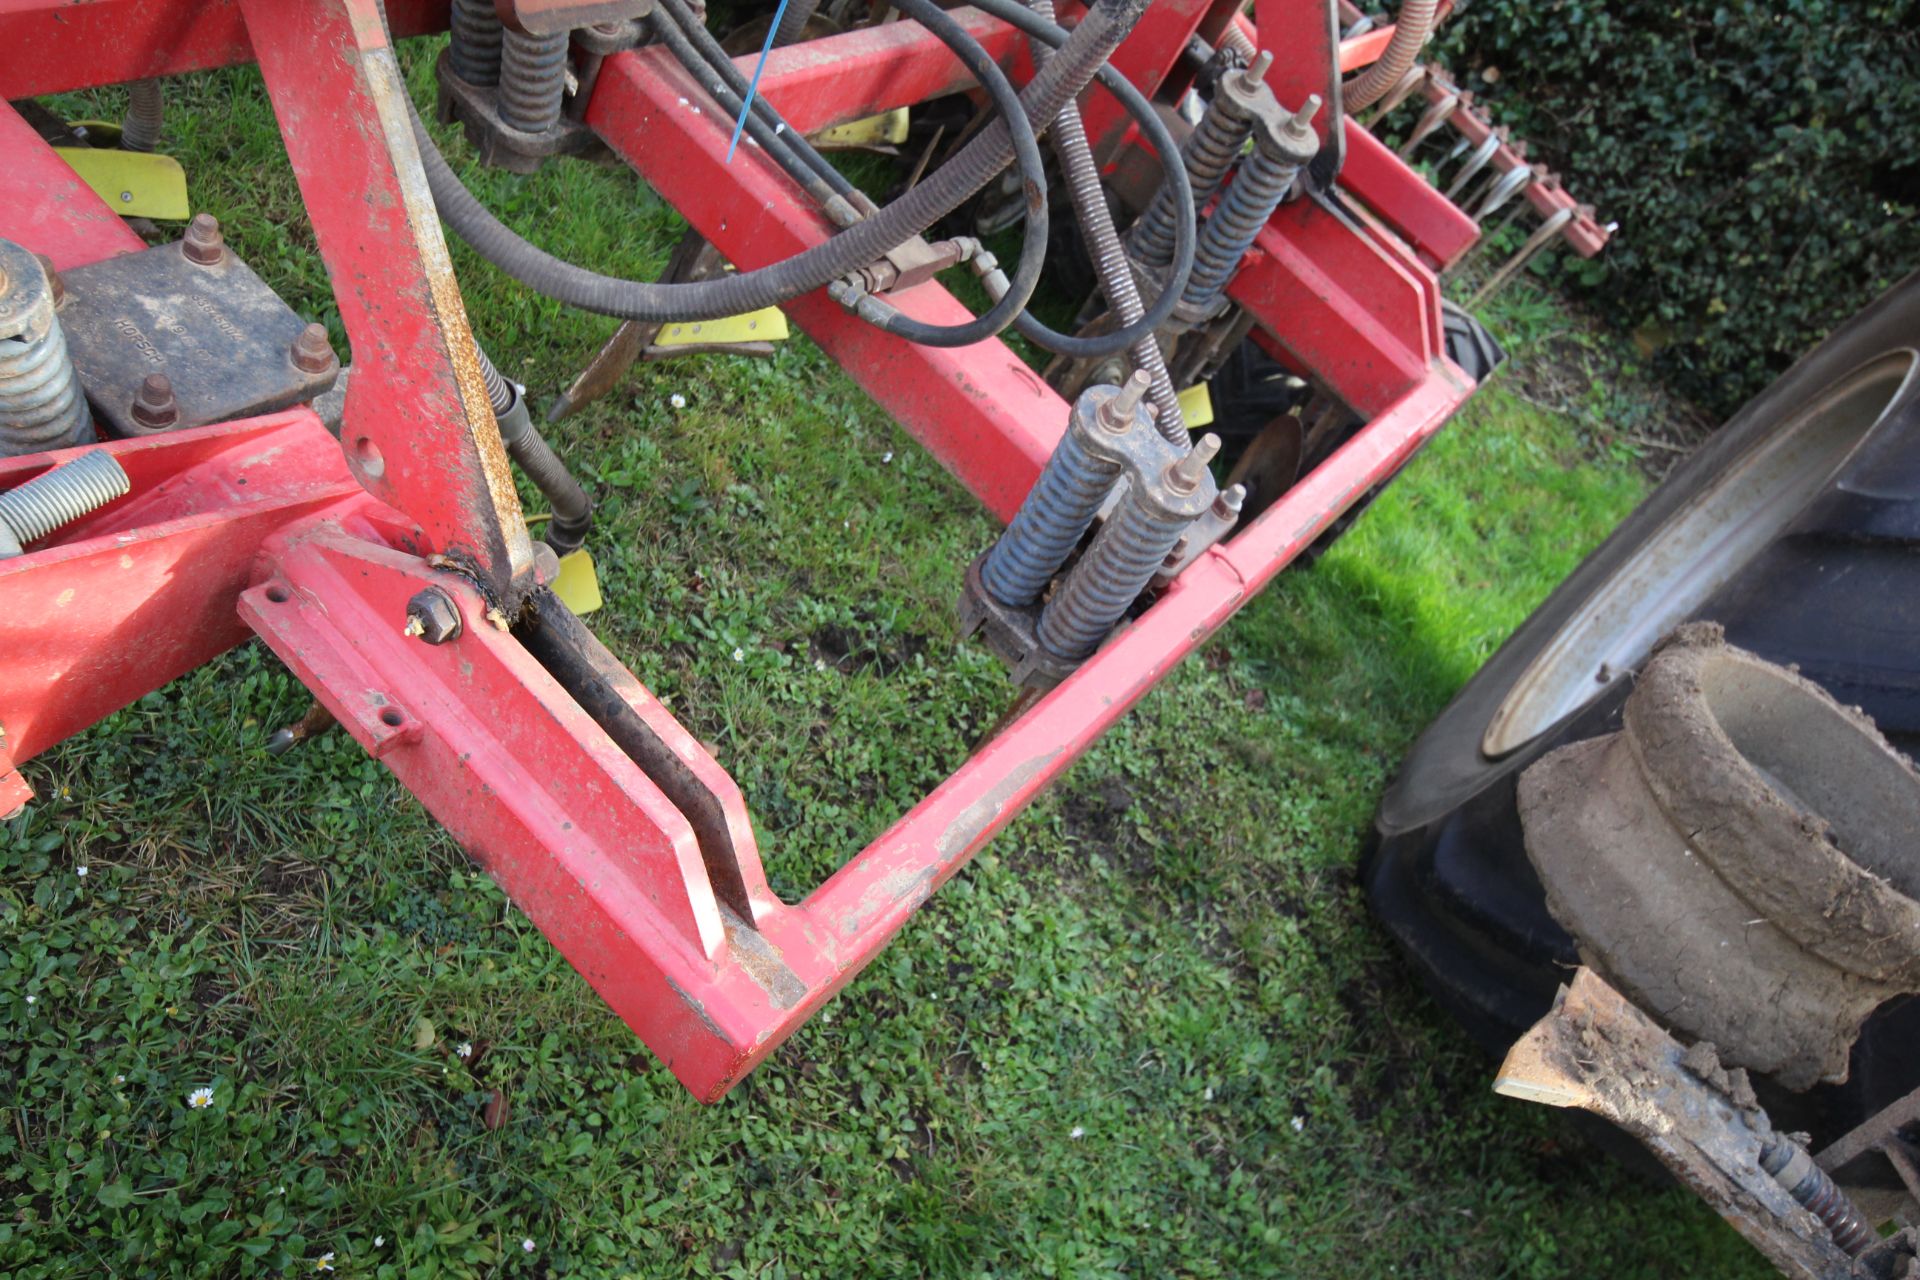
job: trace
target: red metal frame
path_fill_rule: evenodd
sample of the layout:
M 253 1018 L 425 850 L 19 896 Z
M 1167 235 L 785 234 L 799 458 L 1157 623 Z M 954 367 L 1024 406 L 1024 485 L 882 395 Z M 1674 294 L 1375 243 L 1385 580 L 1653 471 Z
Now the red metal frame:
M 716 1100 L 878 953 L 916 908 L 1099 735 L 1362 494 L 1392 476 L 1473 388 L 1440 352 L 1437 285 L 1411 249 L 1334 198 L 1289 204 L 1266 230 L 1232 287 L 1272 343 L 1372 421 L 1236 537 L 1201 556 L 1151 607 L 800 904 L 782 903 L 767 886 L 741 793 L 717 762 L 571 617 L 541 613 L 540 638 L 488 625 L 527 591 L 523 533 L 494 425 L 469 363 L 464 315 L 397 103 L 398 79 L 371 0 L 240 0 L 239 7 L 183 0 L 79 6 L 106 58 L 57 27 L 76 7 L 50 0 L 0 0 L 0 47 L 33 49 L 41 66 L 0 68 L 6 96 L 90 82 L 89 65 L 153 74 L 258 55 L 326 259 L 354 354 L 341 450 L 306 409 L 118 444 L 134 493 L 0 570 L 0 808 L 25 787 L 13 765 L 253 632 L 260 635 L 362 744 L 418 795 L 698 1098 Z M 882 336 L 818 295 L 795 300 L 788 312 L 998 516 L 1010 517 L 1063 429 L 1068 406 L 998 341 L 942 352 Z M 740 268 L 780 259 L 829 232 L 791 183 L 751 148 L 726 165 L 719 110 L 685 111 L 704 92 L 654 49 L 609 59 L 585 118 Z M 761 91 L 806 129 L 965 88 L 950 54 L 904 21 L 775 53 Z M 0 208 L 0 231 L 69 265 L 138 246 L 11 113 L 0 114 L 0 157 L 19 200 Z M 1175 0 L 1123 48 L 1119 64 L 1152 88 L 1179 72 L 1168 32 L 1224 22 L 1231 6 Z M 464 618 L 459 636 L 437 647 L 401 633 L 407 599 L 429 584 L 447 592 Z M 961 305 L 935 284 L 894 299 L 927 320 L 958 319 Z M 971 10 L 958 15 L 1009 63 L 1023 55 L 1012 33 Z M 27 478 L 58 458 L 0 462 L 0 485 Z M 123 46 L 118 19 L 150 44 L 144 60 Z M 565 652 L 573 674 L 563 678 L 544 644 Z

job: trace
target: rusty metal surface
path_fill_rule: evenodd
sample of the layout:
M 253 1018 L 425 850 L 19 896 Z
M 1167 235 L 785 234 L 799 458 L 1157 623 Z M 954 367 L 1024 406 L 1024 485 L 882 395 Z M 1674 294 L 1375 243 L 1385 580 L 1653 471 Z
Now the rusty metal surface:
M 1775 1135 L 1742 1076 L 1719 1069 L 1710 1052 L 1688 1051 L 1593 972 L 1582 967 L 1557 998 L 1553 1010 L 1513 1046 L 1498 1073 L 1494 1091 L 1510 1097 L 1597 1114 L 1630 1134 L 1787 1275 L 1805 1280 L 1836 1280 L 1854 1275 L 1852 1259 L 1835 1244 L 1824 1225 L 1759 1165 L 1762 1148 Z
M 419 522 L 430 550 L 461 560 L 496 600 L 510 605 L 532 582 L 532 547 L 474 350 L 473 339 L 409 123 L 404 83 L 373 0 L 242 0 L 262 70 L 352 347 L 353 364 L 341 436 L 350 467 L 370 493 Z
M 150 435 L 152 428 L 134 418 L 133 407 L 143 382 L 154 372 L 166 375 L 178 407 L 176 426 L 196 426 L 257 416 L 307 401 L 329 388 L 339 373 L 337 360 L 314 372 L 297 366 L 293 349 L 307 325 L 229 249 L 208 266 L 190 261 L 177 243 L 110 258 L 61 273 L 67 294 L 59 317 L 98 425 L 118 436 Z
M 548 421 L 560 421 L 613 391 L 654 342 L 665 323 L 624 321 L 549 409 Z M 707 278 L 724 267 L 724 260 L 696 230 L 688 229 L 677 244 L 661 276 L 661 282 L 693 281 Z

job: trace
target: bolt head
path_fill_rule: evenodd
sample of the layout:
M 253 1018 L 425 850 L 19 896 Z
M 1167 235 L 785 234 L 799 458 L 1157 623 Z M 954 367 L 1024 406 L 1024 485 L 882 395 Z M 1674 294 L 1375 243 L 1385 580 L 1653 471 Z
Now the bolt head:
M 183 255 L 190 261 L 200 265 L 217 265 L 224 256 L 224 237 L 217 219 L 204 212 L 195 215 L 190 222 L 182 242 Z
M 458 607 L 446 592 L 436 587 L 428 587 L 409 599 L 407 609 L 408 623 L 405 629 L 408 634 L 416 634 L 428 644 L 438 645 L 454 639 L 462 632 L 462 620 Z
M 142 383 L 131 410 L 132 416 L 142 427 L 158 430 L 177 424 L 180 418 L 179 408 L 169 378 L 163 373 L 148 374 Z
M 325 326 L 316 322 L 306 326 L 293 344 L 290 354 L 294 367 L 311 374 L 323 374 L 336 363 L 336 356 L 331 346 Z

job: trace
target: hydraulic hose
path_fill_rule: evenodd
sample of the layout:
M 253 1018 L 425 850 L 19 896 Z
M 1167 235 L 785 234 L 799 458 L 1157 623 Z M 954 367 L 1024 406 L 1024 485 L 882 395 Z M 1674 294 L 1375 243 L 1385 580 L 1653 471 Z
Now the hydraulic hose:
M 1112 311 L 1123 326 L 1138 322 L 1144 311 L 1134 273 L 1106 201 L 1078 105 L 1070 102 L 1055 119 L 1049 138 L 1068 185 L 1075 213 L 1083 230 L 1097 274 Z M 1183 448 L 1190 444 L 1183 414 L 1156 336 L 1148 333 L 1129 349 L 1134 367 L 1150 377 L 1148 397 L 1157 410 L 1156 427 L 1171 442 Z M 1055 20 L 1054 0 L 1029 0 L 1032 11 L 1049 22 Z M 1044 41 L 1032 38 L 1032 52 L 1038 66 L 1053 54 Z
M 749 83 L 697 16 L 686 7 L 683 0 L 662 0 L 656 14 L 656 27 L 662 20 L 657 16 L 662 11 L 696 50 L 700 58 L 700 68 L 681 60 L 690 72 L 699 77 L 701 66 L 712 73 L 740 101 L 749 94 Z M 871 212 L 872 206 L 860 192 L 798 132 L 790 129 L 765 97 L 754 94 L 751 115 L 772 131 L 804 165 L 856 206 L 861 213 Z M 765 138 L 749 124 L 749 130 L 765 149 Z M 737 108 L 723 102 L 738 119 Z
M 919 234 L 979 190 L 1007 164 L 1013 153 L 1012 129 L 1004 118 L 991 122 L 939 171 L 873 216 L 778 264 L 707 281 L 667 284 L 626 280 L 592 272 L 549 255 L 504 226 L 459 182 L 414 112 L 415 131 L 428 183 L 442 219 L 486 260 L 537 292 L 570 306 L 612 316 L 662 323 L 712 319 L 774 305 L 819 288 Z M 1148 0 L 1097 0 L 1060 50 L 1019 95 L 1027 121 L 1048 121 L 1081 90 L 1138 21 Z
M 1036 134 L 1010 81 L 978 42 L 931 0 L 893 0 L 902 11 L 944 42 L 991 97 L 1002 121 L 1011 126 L 1011 136 L 1026 203 L 1026 216 L 1021 251 L 1009 288 L 987 311 L 967 322 L 955 325 L 935 325 L 916 320 L 879 299 L 867 298 L 855 313 L 883 330 L 919 345 L 948 348 L 971 345 L 996 336 L 1024 312 L 1044 269 L 1049 230 L 1048 181 Z
M 775 163 L 843 227 L 858 219 L 858 214 L 846 196 L 855 190 L 843 177 L 829 168 L 837 181 L 829 181 L 789 146 L 782 129 L 769 127 L 757 113 L 748 112 L 746 130 Z M 655 9 L 651 25 L 672 56 L 692 75 L 705 80 L 712 69 L 685 37 L 676 20 L 664 9 Z M 736 121 L 741 116 L 742 100 L 721 81 L 705 85 L 718 104 Z
M 1393 34 L 1380 58 L 1342 86 L 1341 98 L 1343 111 L 1351 115 L 1371 106 L 1394 88 L 1409 70 L 1434 27 L 1438 0 L 1402 0 Z
M 1098 336 L 1082 338 L 1058 333 L 1023 311 L 1014 321 L 1015 329 L 1043 348 L 1074 358 L 1102 358 L 1122 352 L 1154 333 L 1171 314 L 1190 271 L 1196 239 L 1195 221 L 1185 168 L 1179 157 L 1179 147 L 1151 104 L 1118 72 L 1104 64 L 1095 72 L 1101 85 L 1109 90 L 1131 115 L 1162 160 L 1166 181 L 1186 202 L 1177 211 L 1174 260 L 1161 293 L 1137 322 Z M 1062 51 L 1071 37 L 1065 30 L 1033 13 L 1017 0 L 972 0 L 975 7 Z M 909 320 L 876 298 L 863 301 L 863 318 L 910 340 L 934 345 L 940 329 Z M 1051 73 L 1052 60 L 1041 66 L 1034 83 Z M 1032 83 L 1021 100 L 1031 104 Z
M 477 341 L 473 345 L 502 440 L 510 457 L 520 467 L 551 506 L 551 517 L 542 540 L 560 557 L 579 549 L 592 525 L 592 500 L 532 422 L 523 393 L 503 377 Z

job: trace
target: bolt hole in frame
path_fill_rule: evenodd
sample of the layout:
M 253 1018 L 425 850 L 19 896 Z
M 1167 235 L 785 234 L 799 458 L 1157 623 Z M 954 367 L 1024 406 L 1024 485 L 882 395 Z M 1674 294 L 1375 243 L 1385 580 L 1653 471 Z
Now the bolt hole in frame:
M 1148 608 L 801 902 L 784 902 L 769 889 L 740 790 L 716 761 L 581 623 L 540 587 L 450 262 L 418 168 L 398 70 L 372 0 L 108 0 L 77 7 L 49 0 L 0 0 L 0 86 L 11 99 L 253 60 L 261 67 L 355 355 L 340 448 L 308 408 L 109 443 L 134 492 L 0 568 L 1 807 L 25 790 L 15 765 L 252 634 L 261 636 L 347 729 L 424 802 L 696 1097 L 716 1101 L 879 952 L 919 905 L 1136 701 L 1362 495 L 1394 475 L 1473 389 L 1442 353 L 1434 266 L 1471 245 L 1471 229 L 1435 246 L 1437 192 L 1370 163 L 1357 192 L 1328 189 L 1281 207 L 1241 263 L 1228 294 L 1254 318 L 1256 338 L 1368 422 L 1251 523 L 1192 562 Z M 793 300 L 787 313 L 999 519 L 1010 519 L 1065 427 L 1069 406 L 997 340 L 951 351 L 915 346 L 855 321 L 821 293 Z M 830 234 L 808 200 L 754 148 L 725 165 L 725 113 L 677 109 L 705 92 L 657 46 L 608 57 L 582 118 L 739 269 L 766 266 Z M 797 130 L 811 132 L 971 87 L 955 58 L 913 22 L 893 22 L 773 52 L 760 89 Z M 0 234 L 73 267 L 144 247 L 9 108 L 0 108 Z M 1235 19 L 1231 0 L 1155 0 L 1112 62 L 1149 95 L 1184 89 L 1183 50 Z M 1339 63 L 1330 10 L 1295 0 L 1259 0 L 1258 43 L 1281 53 L 1270 82 L 1288 100 L 1337 94 Z M 465 618 L 517 618 L 513 630 L 479 624 L 436 646 L 403 634 L 408 599 L 430 585 L 450 595 Z M 1004 65 L 1019 72 L 1024 45 L 1006 25 L 964 7 L 953 14 Z M 948 325 L 967 313 L 937 282 L 892 296 L 916 320 Z M 1139 145 L 1124 119 L 1096 94 L 1085 113 L 1099 155 Z M 445 29 L 445 3 L 389 0 L 396 37 Z M 43 457 L 0 459 L 0 487 L 44 470 Z M 78 615 L 53 604 L 75 582 L 101 587 Z M 132 654 L 114 638 L 137 618 L 151 639 Z

